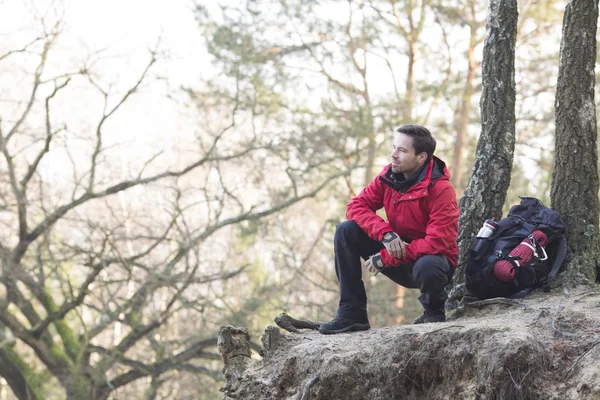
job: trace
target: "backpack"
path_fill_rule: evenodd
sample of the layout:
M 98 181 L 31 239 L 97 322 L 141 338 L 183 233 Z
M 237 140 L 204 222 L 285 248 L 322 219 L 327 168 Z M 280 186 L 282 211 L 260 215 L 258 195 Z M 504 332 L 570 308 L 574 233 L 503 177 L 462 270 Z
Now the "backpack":
M 480 299 L 499 297 L 519 298 L 524 297 L 537 287 L 543 287 L 545 291 L 549 291 L 549 281 L 555 277 L 559 271 L 566 254 L 566 243 L 564 223 L 560 215 L 551 209 L 544 206 L 540 200 L 530 197 L 521 197 L 521 203 L 512 207 L 507 217 L 497 222 L 497 229 L 488 237 L 476 237 L 473 242 L 469 251 L 465 273 L 465 281 L 467 289 Z M 494 265 L 501 260 L 509 261 L 515 267 L 513 271 L 514 277 L 510 282 L 501 281 L 494 275 Z M 532 243 L 528 246 L 534 249 L 532 257 L 524 262 L 509 256 L 510 252 L 524 241 Z M 535 241 L 532 231 L 541 230 L 548 239 L 545 248 Z

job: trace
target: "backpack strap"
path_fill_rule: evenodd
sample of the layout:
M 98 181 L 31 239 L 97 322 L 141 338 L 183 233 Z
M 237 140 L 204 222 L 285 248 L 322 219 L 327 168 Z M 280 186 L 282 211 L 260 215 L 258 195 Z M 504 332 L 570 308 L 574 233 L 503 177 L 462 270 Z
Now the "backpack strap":
M 542 287 L 544 292 L 550 292 L 550 287 L 549 283 L 558 273 L 566 254 L 566 239 L 564 235 L 562 235 L 559 242 L 557 245 L 557 250 L 555 259 L 551 269 L 548 275 L 545 279 L 541 281 Z
M 566 239 L 564 235 L 560 237 L 560 241 L 557 246 L 557 250 L 555 259 L 551 270 L 548 276 L 547 281 L 553 279 L 558 273 L 566 254 Z

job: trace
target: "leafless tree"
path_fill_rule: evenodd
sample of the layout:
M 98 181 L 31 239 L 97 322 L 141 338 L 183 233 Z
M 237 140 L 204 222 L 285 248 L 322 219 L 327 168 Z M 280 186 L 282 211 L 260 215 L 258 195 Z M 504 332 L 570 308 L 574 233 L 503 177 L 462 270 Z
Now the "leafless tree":
M 43 399 L 49 381 L 56 381 L 69 399 L 107 399 L 111 393 L 125 393 L 126 387 L 144 377 L 148 381 L 147 398 L 154 398 L 166 376 L 177 370 L 221 379 L 215 363 L 216 330 L 205 332 L 206 320 L 218 322 L 227 312 L 224 296 L 227 281 L 239 277 L 248 263 L 241 249 L 235 247 L 237 230 L 318 194 L 324 187 L 353 168 L 332 160 L 315 165 L 294 163 L 292 146 L 256 127 L 251 104 L 235 81 L 228 92 L 194 93 L 198 114 L 204 119 L 194 140 L 182 139 L 173 132 L 164 134 L 174 138 L 154 147 L 163 150 L 143 157 L 133 157 L 115 141 L 114 121 L 125 116 L 136 97 L 157 80 L 153 72 L 161 59 L 159 47 L 153 48 L 136 78 L 125 88 L 105 82 L 92 60 L 73 71 L 55 71 L 53 49 L 62 32 L 60 19 L 40 36 L 0 55 L 0 64 L 22 55 L 37 62 L 35 69 L 26 79 L 27 96 L 8 114 L 0 109 L 0 130 L 1 168 L 7 173 L 0 181 L 1 221 L 4 229 L 0 237 L 1 272 L 0 301 L 0 372 L 18 399 Z M 82 92 L 92 90 L 100 101 L 89 130 L 82 124 L 70 125 L 70 104 L 77 102 Z M 61 170 L 57 175 L 48 170 L 51 165 Z M 170 147 L 179 151 L 169 154 Z

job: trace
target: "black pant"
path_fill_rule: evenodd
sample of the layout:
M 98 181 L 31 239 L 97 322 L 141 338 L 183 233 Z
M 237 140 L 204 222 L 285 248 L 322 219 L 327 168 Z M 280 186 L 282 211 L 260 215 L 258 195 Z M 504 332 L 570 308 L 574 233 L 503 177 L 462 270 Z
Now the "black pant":
M 345 221 L 336 227 L 334 243 L 336 274 L 340 285 L 340 300 L 337 315 L 341 317 L 345 317 L 362 320 L 367 318 L 367 300 L 365 288 L 362 279 L 361 257 L 366 260 L 372 255 L 378 253 L 385 246 L 380 242 L 372 239 L 353 221 Z M 443 310 L 447 295 L 444 288 L 450 281 L 454 271 L 445 256 L 436 255 L 426 255 L 409 264 L 387 268 L 381 272 L 399 285 L 409 288 L 418 288 L 422 291 L 419 299 L 425 309 L 430 311 Z

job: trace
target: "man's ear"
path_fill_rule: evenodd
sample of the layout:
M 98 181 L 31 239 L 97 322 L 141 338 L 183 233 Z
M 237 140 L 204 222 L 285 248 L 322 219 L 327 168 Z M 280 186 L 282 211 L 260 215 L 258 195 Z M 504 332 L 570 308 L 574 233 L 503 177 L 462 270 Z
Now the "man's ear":
M 418 157 L 420 162 L 424 164 L 426 161 L 428 157 L 428 156 L 426 152 L 421 152 Z

